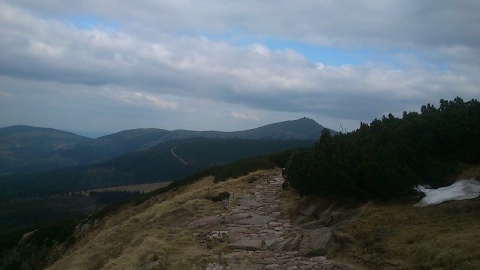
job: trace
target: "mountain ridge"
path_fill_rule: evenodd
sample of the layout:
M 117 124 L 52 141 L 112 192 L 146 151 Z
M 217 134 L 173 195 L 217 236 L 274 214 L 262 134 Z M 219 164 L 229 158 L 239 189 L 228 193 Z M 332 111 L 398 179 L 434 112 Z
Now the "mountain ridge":
M 74 166 L 79 166 L 93 164 L 109 160 L 131 152 L 148 149 L 166 141 L 182 139 L 199 138 L 219 139 L 286 140 L 317 140 L 325 128 L 313 120 L 308 118 L 299 119 L 274 123 L 251 129 L 231 132 L 215 131 L 168 130 L 153 128 L 141 128 L 122 131 L 92 139 L 69 132 L 48 128 L 41 128 L 26 126 L 15 126 L 0 128 L 0 175 L 44 171 Z M 51 138 L 44 138 L 41 144 L 32 147 L 28 156 L 19 156 L 14 152 L 16 144 L 9 144 L 5 138 L 14 136 L 15 132 L 27 132 L 31 133 L 40 132 L 49 132 Z M 53 140 L 60 136 L 68 136 L 78 139 L 70 143 L 62 141 L 61 147 Z M 335 135 L 336 131 L 329 129 Z M 36 148 L 42 148 L 41 152 Z
M 19 195 L 33 195 L 54 193 L 59 194 L 72 191 L 77 191 L 123 185 L 140 184 L 170 181 L 182 178 L 199 170 L 215 165 L 224 164 L 242 159 L 282 152 L 291 149 L 302 147 L 310 147 L 314 145 L 315 140 L 261 140 L 227 139 L 192 138 L 167 141 L 145 150 L 131 152 L 109 160 L 95 164 L 65 168 L 29 174 L 0 177 L 0 197 L 9 192 Z M 181 157 L 184 162 L 180 161 L 177 157 Z M 176 156 L 172 152 L 174 148 Z

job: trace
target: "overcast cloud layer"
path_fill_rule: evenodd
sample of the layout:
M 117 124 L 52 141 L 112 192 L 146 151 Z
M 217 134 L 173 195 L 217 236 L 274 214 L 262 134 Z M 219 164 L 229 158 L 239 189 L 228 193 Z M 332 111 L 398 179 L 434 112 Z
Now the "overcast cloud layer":
M 400 116 L 403 111 L 419 110 L 421 105 L 459 96 L 465 99 L 479 98 L 480 91 L 480 1 L 372 1 L 168 1 L 150 0 L 128 1 L 47 1 L 13 0 L 0 2 L 0 127 L 18 124 L 52 127 L 93 136 L 139 127 L 234 131 L 306 116 L 329 128 L 340 130 L 340 124 L 349 131 L 358 128 L 360 121 L 368 122 L 390 112 Z

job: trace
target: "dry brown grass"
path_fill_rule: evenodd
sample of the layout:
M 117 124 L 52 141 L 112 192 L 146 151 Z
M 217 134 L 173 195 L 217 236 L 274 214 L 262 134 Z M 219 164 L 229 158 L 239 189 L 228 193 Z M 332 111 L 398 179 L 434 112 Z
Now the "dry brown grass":
M 188 229 L 184 224 L 198 217 L 226 213 L 221 202 L 212 202 L 209 197 L 227 191 L 237 197 L 248 190 L 248 186 L 256 185 L 254 180 L 279 171 L 260 171 L 244 177 L 214 184 L 212 176 L 202 179 L 189 186 L 179 188 L 153 198 L 137 206 L 124 207 L 121 211 L 102 220 L 61 259 L 49 269 L 138 269 L 142 266 L 154 262 L 159 262 L 155 269 L 201 269 L 209 263 L 216 261 L 218 252 L 225 250 L 227 244 L 219 241 L 208 246 L 198 241 L 206 231 Z M 361 214 L 355 218 L 344 222 L 336 231 L 336 239 L 342 241 L 342 247 L 336 252 L 335 259 L 358 265 L 365 265 L 367 269 L 480 269 L 480 199 L 449 202 L 443 204 L 421 208 L 413 207 L 414 201 L 393 203 L 368 203 L 357 207 Z M 295 206 L 316 203 L 320 204 L 319 211 L 334 204 L 330 201 L 301 198 L 293 190 L 280 194 L 285 209 L 291 209 Z M 337 203 L 332 207 L 332 214 L 351 211 L 353 206 L 345 202 Z
M 137 206 L 128 206 L 98 222 L 85 238 L 83 238 L 58 261 L 48 269 L 136 269 L 153 262 L 159 263 L 153 269 L 203 269 L 208 263 L 216 261 L 218 252 L 225 250 L 227 244 L 222 242 L 210 243 L 207 249 L 206 244 L 198 241 L 207 231 L 188 229 L 185 224 L 201 216 L 219 215 L 227 211 L 222 206 L 222 202 L 213 202 L 207 197 L 226 191 L 238 195 L 247 190 L 247 186 L 255 184 L 247 181 L 247 177 L 261 177 L 269 171 L 259 171 L 248 176 L 214 184 L 213 177 L 206 177 L 188 186 L 179 188 L 153 198 Z M 200 236 L 193 235 L 200 232 Z
M 334 219 L 335 214 L 348 213 L 357 210 L 359 215 L 342 223 L 334 229 L 338 249 L 334 256 L 335 260 L 347 262 L 356 265 L 362 265 L 369 269 L 480 269 L 480 198 L 470 200 L 446 202 L 439 205 L 420 208 L 412 206 L 418 201 L 407 201 L 387 203 L 370 203 L 359 205 L 352 202 L 327 200 L 319 198 L 302 198 L 292 190 L 281 194 L 284 209 L 294 218 L 300 215 L 299 211 L 308 207 L 313 204 L 317 205 L 316 218 L 323 220 L 317 214 L 326 209 L 330 209 L 328 217 Z M 480 164 L 473 166 L 466 166 L 457 179 L 480 178 Z
M 359 217 L 344 224 L 339 229 L 342 234 L 349 236 L 351 241 L 337 256 L 341 258 L 352 258 L 374 269 L 379 269 L 396 266 L 392 269 L 480 269 L 480 216 L 480 199 L 447 202 L 440 205 L 418 208 L 411 205 L 415 202 L 392 204 L 378 204 L 370 203 L 361 207 L 362 213 Z

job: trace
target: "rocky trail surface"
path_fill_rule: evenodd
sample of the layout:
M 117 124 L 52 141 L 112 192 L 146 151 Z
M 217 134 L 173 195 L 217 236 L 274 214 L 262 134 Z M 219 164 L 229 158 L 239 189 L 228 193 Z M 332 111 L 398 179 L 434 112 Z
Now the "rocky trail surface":
M 78 225 L 75 234 L 75 243 L 48 268 L 51 269 L 130 269 L 153 270 L 158 269 L 183 269 L 202 270 L 267 269 L 293 270 L 298 269 L 340 269 L 344 270 L 357 269 L 334 260 L 332 254 L 339 258 L 336 247 L 341 244 L 337 229 L 333 229 L 335 223 L 325 221 L 324 216 L 329 217 L 330 207 L 326 210 L 310 203 L 299 204 L 298 196 L 291 191 L 282 190 L 283 179 L 279 169 L 254 172 L 248 175 L 222 182 L 215 182 L 211 176 L 200 179 L 191 184 L 154 197 L 141 204 L 127 206 L 110 215 L 100 218 L 85 220 Z M 287 214 L 298 210 L 298 214 L 293 221 Z
M 279 195 L 282 191 L 283 178 L 278 174 L 267 176 L 255 182 L 247 192 L 235 199 L 233 204 L 224 218 L 221 230 L 209 232 L 208 238 L 227 238 L 227 251 L 219 255 L 217 262 L 209 264 L 205 269 L 211 270 L 228 269 L 283 269 L 287 270 L 304 269 L 354 269 L 353 267 L 328 260 L 327 257 L 334 247 L 334 240 L 331 230 L 327 227 L 322 227 L 313 222 L 297 226 L 286 214 L 282 209 Z

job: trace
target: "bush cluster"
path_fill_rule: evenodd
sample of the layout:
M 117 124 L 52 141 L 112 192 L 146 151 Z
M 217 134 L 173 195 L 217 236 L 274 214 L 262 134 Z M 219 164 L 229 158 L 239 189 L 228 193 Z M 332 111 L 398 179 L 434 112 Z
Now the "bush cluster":
M 395 117 L 391 114 L 373 121 L 368 125 L 362 122 L 359 129 L 350 133 L 331 136 L 327 130 L 323 132 L 313 148 L 302 148 L 294 152 L 290 158 L 287 167 L 290 184 L 303 195 L 312 195 L 346 197 L 362 200 L 395 198 L 415 194 L 415 186 L 419 184 L 428 184 L 432 186 L 442 186 L 454 174 L 459 162 L 472 163 L 480 161 L 480 103 L 476 100 L 465 102 L 458 97 L 452 101 L 440 100 L 439 109 L 429 104 L 422 106 L 420 112 L 404 112 L 402 118 Z

